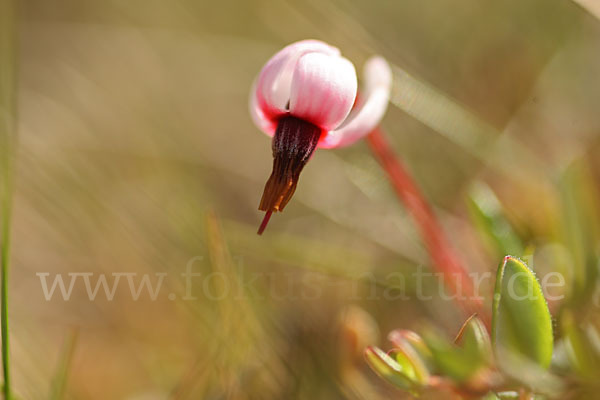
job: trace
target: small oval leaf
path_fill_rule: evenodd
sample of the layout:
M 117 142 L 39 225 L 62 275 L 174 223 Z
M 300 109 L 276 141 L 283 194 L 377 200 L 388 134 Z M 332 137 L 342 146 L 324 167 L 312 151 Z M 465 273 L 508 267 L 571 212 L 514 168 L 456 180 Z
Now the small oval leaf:
M 388 336 L 388 340 L 390 340 L 398 351 L 411 360 L 413 366 L 418 380 L 423 383 L 428 381 L 430 374 L 434 372 L 434 368 L 433 355 L 421 337 L 415 332 L 407 330 L 393 330 Z
M 424 333 L 423 337 L 427 345 L 432 351 L 437 370 L 443 375 L 448 377 L 458 383 L 463 383 L 468 381 L 477 375 L 480 370 L 485 367 L 485 361 L 475 352 L 468 352 L 463 348 L 455 345 L 444 338 L 434 330 L 432 329 Z
M 482 321 L 476 317 L 472 317 L 467 322 L 458 341 L 457 344 L 463 348 L 466 353 L 473 355 L 474 358 L 482 360 L 486 363 L 491 362 L 491 357 L 492 349 L 490 337 Z
M 548 368 L 551 362 L 553 347 L 553 336 L 551 316 L 540 286 L 533 273 L 522 261 L 511 256 L 506 256 L 498 270 L 496 280 L 492 314 L 492 341 L 496 353 L 506 351 L 514 352 L 521 355 L 534 362 L 543 368 Z
M 365 354 L 365 358 L 370 367 L 382 378 L 394 386 L 410 391 L 412 391 L 418 387 L 418 382 L 416 382 L 416 377 L 414 369 L 408 359 L 401 356 L 398 361 L 393 358 L 377 347 L 366 347 Z
M 471 188 L 468 195 L 468 203 L 471 214 L 471 218 L 480 234 L 493 250 L 496 255 L 500 257 L 506 254 L 517 254 L 522 255 L 524 247 L 521 240 L 514 230 L 512 226 L 506 218 L 502 205 L 490 187 L 482 182 L 476 182 Z

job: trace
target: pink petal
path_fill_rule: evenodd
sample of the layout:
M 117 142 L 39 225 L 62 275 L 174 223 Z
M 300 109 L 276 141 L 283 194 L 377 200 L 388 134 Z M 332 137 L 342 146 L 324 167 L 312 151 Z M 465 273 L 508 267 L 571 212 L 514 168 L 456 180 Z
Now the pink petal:
M 353 63 L 340 56 L 333 56 L 321 53 L 308 53 L 299 59 L 293 74 L 290 101 L 290 114 L 305 120 L 326 130 L 335 129 L 348 115 L 354 102 L 357 91 L 357 78 Z
M 392 83 L 392 73 L 389 64 L 381 57 L 371 57 L 364 66 L 364 88 L 360 93 L 360 102 L 350 114 L 344 124 L 334 131 L 330 131 L 324 139 L 320 143 L 319 147 L 324 148 L 330 148 L 346 146 L 352 144 L 372 131 L 379 123 L 386 111 L 389 100 Z
M 250 109 L 253 119 L 258 127 L 266 133 L 272 135 L 274 131 L 273 127 L 277 118 L 287 112 L 287 105 L 289 101 L 292 77 L 298 59 L 305 54 L 314 52 L 332 55 L 340 55 L 339 50 L 323 42 L 315 40 L 304 40 L 289 45 L 274 55 L 266 64 L 261 71 L 252 89 L 250 101 Z
M 268 116 L 264 113 L 262 108 L 258 105 L 258 99 L 256 95 L 256 80 L 252 86 L 249 105 L 250 114 L 256 126 L 267 135 L 272 137 L 275 133 L 277 125 L 277 120 L 272 116 Z

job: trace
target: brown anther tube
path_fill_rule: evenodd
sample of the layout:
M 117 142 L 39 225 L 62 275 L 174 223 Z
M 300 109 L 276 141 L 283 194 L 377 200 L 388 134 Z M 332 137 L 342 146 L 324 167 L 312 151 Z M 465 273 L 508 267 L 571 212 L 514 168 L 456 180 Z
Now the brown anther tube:
M 259 209 L 268 213 L 282 211 L 291 198 L 296 188 L 301 171 L 311 157 L 315 150 L 322 134 L 322 129 L 304 120 L 291 116 L 287 116 L 280 119 L 272 143 L 272 150 L 274 159 L 272 172 L 265 186 Z

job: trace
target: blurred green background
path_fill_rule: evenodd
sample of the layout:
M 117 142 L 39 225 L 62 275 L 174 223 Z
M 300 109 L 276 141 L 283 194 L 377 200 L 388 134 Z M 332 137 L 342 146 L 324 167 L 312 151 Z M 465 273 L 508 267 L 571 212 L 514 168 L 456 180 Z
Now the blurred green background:
M 15 391 L 22 399 L 44 399 L 63 382 L 65 399 L 367 399 L 404 398 L 376 378 L 361 359 L 363 345 L 385 345 L 386 332 L 398 327 L 413 328 L 423 321 L 432 321 L 453 335 L 464 321 L 452 302 L 403 300 L 389 289 L 404 277 L 407 297 L 415 287 L 410 274 L 431 265 L 413 222 L 397 199 L 364 142 L 341 150 L 318 150 L 303 173 L 295 197 L 283 214 L 274 216 L 263 238 L 255 233 L 262 214 L 256 209 L 272 164 L 270 141 L 253 125 L 247 110 L 250 86 L 266 60 L 284 45 L 305 38 L 321 39 L 338 47 L 358 68 L 372 54 L 384 55 L 394 66 L 395 88 L 383 125 L 397 152 L 431 201 L 462 260 L 474 272 L 494 271 L 502 254 L 482 238 L 466 201 L 475 183 L 486 183 L 498 198 L 502 213 L 533 257 L 539 278 L 551 270 L 565 273 L 569 287 L 578 288 L 577 250 L 567 228 L 580 232 L 591 222 L 596 204 L 581 208 L 574 193 L 592 197 L 600 177 L 600 78 L 600 22 L 586 8 L 567 0 L 402 0 L 305 0 L 140 1 L 18 0 L 18 140 L 10 286 L 11 345 Z M 91 301 L 80 280 L 67 302 L 57 295 L 47 302 L 38 273 L 66 275 L 81 272 L 101 274 L 123 273 L 166 274 L 156 301 L 144 294 L 134 301 L 123 277 L 111 302 L 102 291 Z M 182 275 L 191 259 L 198 277 L 193 280 L 194 300 L 182 300 L 186 289 Z M 481 294 L 488 296 L 494 283 L 490 280 Z

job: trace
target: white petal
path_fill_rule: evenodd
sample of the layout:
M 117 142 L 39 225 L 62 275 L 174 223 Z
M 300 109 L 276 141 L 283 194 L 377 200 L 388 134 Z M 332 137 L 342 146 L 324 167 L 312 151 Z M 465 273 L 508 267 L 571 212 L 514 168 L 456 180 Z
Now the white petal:
M 353 63 L 340 56 L 335 56 L 319 53 L 309 53 L 299 59 L 293 74 L 290 101 L 290 114 L 305 120 L 327 131 L 334 129 L 341 124 L 348 115 L 354 103 L 357 91 L 357 78 Z
M 391 69 L 386 60 L 381 57 L 371 57 L 364 66 L 364 88 L 359 95 L 359 103 L 356 107 L 350 114 L 345 122 L 337 129 L 328 133 L 319 146 L 323 148 L 329 148 L 346 146 L 352 144 L 372 131 L 379 123 L 387 109 L 392 85 L 392 74 Z

